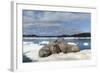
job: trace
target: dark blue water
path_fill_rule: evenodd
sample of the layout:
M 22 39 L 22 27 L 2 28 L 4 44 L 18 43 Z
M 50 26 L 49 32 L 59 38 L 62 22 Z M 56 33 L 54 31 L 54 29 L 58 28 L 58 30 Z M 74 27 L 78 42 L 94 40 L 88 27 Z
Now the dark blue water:
M 91 49 L 91 39 L 64 39 L 65 44 L 66 43 L 71 42 L 77 44 L 80 48 L 82 50 L 87 49 Z M 43 38 L 39 39 L 34 38 L 30 39 L 23 39 L 23 42 L 32 42 L 36 44 L 40 44 L 38 43 L 45 41 L 50 41 L 48 42 L 53 41 L 57 39 L 48 39 L 50 38 L 42 39 Z

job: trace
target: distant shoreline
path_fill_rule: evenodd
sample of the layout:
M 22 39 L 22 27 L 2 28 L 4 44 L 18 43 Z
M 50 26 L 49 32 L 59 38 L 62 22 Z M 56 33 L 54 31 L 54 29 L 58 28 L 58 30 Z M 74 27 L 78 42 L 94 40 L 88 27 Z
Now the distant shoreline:
M 87 32 L 88 33 L 81 33 L 70 35 L 66 34 L 58 35 L 42 35 L 30 34 L 31 35 L 27 34 L 23 34 L 23 37 L 91 37 L 91 33 Z

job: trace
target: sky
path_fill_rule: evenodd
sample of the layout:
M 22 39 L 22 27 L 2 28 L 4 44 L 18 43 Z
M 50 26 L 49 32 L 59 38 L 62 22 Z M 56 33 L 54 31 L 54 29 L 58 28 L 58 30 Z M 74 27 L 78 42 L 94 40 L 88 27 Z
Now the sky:
M 64 35 L 64 34 L 71 35 L 80 33 L 89 32 L 91 31 L 91 15 L 90 13 L 76 12 L 70 12 L 54 11 L 48 11 L 32 10 L 23 10 L 22 17 L 23 30 L 23 34 L 27 35 L 31 35 L 33 34 L 43 36 L 49 36 Z

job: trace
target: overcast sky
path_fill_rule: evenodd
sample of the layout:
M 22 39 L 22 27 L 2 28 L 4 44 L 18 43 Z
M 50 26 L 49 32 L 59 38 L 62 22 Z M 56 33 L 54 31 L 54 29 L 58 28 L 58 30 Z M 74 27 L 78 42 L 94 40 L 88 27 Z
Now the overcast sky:
M 44 36 L 42 35 L 48 36 L 57 35 L 70 34 L 68 35 L 74 34 L 86 32 L 90 32 L 91 30 L 91 15 L 90 13 L 74 12 L 63 12 L 59 11 L 61 12 L 55 11 L 45 11 L 29 10 L 23 10 L 23 15 L 22 13 L 23 21 L 23 34 L 33 34 L 40 35 Z

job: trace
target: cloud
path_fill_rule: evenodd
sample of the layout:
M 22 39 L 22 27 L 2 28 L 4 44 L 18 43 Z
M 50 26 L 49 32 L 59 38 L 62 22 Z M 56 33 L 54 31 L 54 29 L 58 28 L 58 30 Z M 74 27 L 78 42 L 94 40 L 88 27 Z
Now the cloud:
M 24 23 L 38 23 L 41 22 L 42 23 L 48 22 L 49 24 L 51 22 L 63 21 L 64 22 L 75 20 L 77 19 L 77 20 L 81 20 L 81 19 L 87 19 L 88 16 L 90 15 L 88 13 L 76 13 L 76 14 L 74 12 L 54 12 L 54 11 L 28 11 L 28 10 L 27 11 L 24 11 L 24 17 L 23 18 L 24 18 Z M 41 12 L 42 12 L 42 13 Z M 40 14 L 41 13 L 41 14 Z
M 89 28 L 90 30 L 90 24 L 91 20 L 90 22 L 91 18 L 90 20 L 91 16 L 90 13 L 82 13 L 76 12 L 78 13 L 74 12 L 64 12 L 48 11 L 41 11 L 27 10 L 23 10 L 23 23 L 24 33 L 31 33 L 29 34 L 35 33 L 45 35 L 43 34 L 48 35 L 52 35 L 61 33 L 62 34 L 72 34 L 82 32 L 82 30 L 86 29 L 87 28 L 86 32 Z

